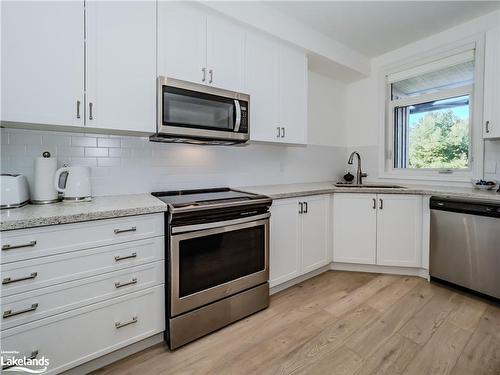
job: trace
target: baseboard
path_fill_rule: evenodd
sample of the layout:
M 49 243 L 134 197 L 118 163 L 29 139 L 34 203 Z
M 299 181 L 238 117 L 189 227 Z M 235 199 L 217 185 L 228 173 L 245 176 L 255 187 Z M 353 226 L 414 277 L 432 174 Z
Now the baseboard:
M 301 282 L 318 275 L 327 271 L 330 270 L 330 264 L 328 264 L 316 270 L 310 272 L 306 274 L 302 275 L 290 280 L 283 283 L 270 288 L 270 293 L 271 295 L 281 291 Z
M 429 272 L 427 269 L 419 268 L 404 267 L 390 266 L 386 266 L 363 264 L 339 263 L 335 262 L 330 264 L 330 269 L 333 270 L 376 273 L 389 274 L 403 275 L 410 276 L 416 276 L 424 278 L 429 280 Z
M 132 355 L 147 348 L 157 344 L 163 341 L 163 332 L 162 332 L 128 346 L 105 355 L 71 369 L 62 373 L 66 375 L 84 375 L 124 358 Z

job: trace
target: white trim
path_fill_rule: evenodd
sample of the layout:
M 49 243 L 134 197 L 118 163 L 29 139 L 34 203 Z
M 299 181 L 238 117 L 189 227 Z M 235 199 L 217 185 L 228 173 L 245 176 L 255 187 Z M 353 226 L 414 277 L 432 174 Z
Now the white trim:
M 412 276 L 416 276 L 421 277 L 427 279 L 429 278 L 429 270 L 422 268 L 401 267 L 393 266 L 382 266 L 378 265 L 362 264 L 340 263 L 335 262 L 331 264 L 331 270 L 343 271 L 358 272 L 364 272 L 386 274 L 390 274 Z
M 397 179 L 416 180 L 420 182 L 433 181 L 457 183 L 470 182 L 470 178 L 483 178 L 484 152 L 484 142 L 482 138 L 482 117 L 484 66 L 484 55 L 485 33 L 481 32 L 473 35 L 460 41 L 456 41 L 440 48 L 435 48 L 423 54 L 416 56 L 410 56 L 395 63 L 389 64 L 379 69 L 377 86 L 378 84 L 379 132 L 379 149 L 378 166 L 379 172 L 378 177 L 382 179 Z M 470 109 L 471 117 L 471 170 L 467 173 L 456 171 L 450 175 L 439 174 L 437 170 L 426 171 L 393 169 L 392 165 L 393 155 L 388 155 L 388 151 L 393 149 L 392 131 L 387 121 L 388 113 L 387 99 L 390 93 L 387 78 L 390 74 L 440 59 L 466 51 L 475 49 L 474 83 Z
M 429 93 L 411 97 L 406 97 L 389 101 L 388 100 L 391 111 L 395 107 L 399 107 L 411 105 L 415 105 L 429 102 L 446 98 L 450 98 L 468 95 L 471 95 L 473 92 L 473 85 L 466 85 L 459 87 L 450 89 L 442 90 L 438 92 Z
M 279 284 L 274 286 L 270 288 L 270 295 L 272 295 L 304 281 L 311 278 L 330 270 L 330 263 L 326 265 L 308 273 L 299 276 L 295 278 Z

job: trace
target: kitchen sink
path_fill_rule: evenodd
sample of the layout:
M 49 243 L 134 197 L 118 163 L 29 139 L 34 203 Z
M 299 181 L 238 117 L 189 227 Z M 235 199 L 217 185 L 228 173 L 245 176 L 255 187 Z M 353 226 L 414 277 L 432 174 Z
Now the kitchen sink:
M 406 187 L 398 185 L 392 184 L 378 184 L 374 183 L 362 184 L 352 184 L 340 183 L 336 183 L 333 185 L 337 187 L 354 188 L 370 188 L 397 189 L 401 189 Z

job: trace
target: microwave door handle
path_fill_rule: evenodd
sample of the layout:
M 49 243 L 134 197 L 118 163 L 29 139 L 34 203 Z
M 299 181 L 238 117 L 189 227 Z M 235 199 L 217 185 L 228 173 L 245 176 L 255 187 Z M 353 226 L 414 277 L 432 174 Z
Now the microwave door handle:
M 234 100 L 234 103 L 236 111 L 236 117 L 234 129 L 234 132 L 239 132 L 239 130 L 241 122 L 241 109 L 240 105 L 239 100 Z

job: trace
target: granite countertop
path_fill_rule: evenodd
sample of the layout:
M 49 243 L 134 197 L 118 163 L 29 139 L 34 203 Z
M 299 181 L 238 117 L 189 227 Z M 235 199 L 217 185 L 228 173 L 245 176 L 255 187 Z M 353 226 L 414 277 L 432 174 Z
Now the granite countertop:
M 167 211 L 167 205 L 160 200 L 149 194 L 133 194 L 116 196 L 94 197 L 91 202 L 64 203 L 60 202 L 43 206 L 39 205 L 27 205 L 21 208 L 0 211 L 0 231 L 37 227 L 51 225 L 71 223 L 94 220 L 153 213 L 157 213 Z
M 335 187 L 333 182 L 318 182 L 316 183 L 308 183 L 288 184 L 244 187 L 237 189 L 254 193 L 267 195 L 273 199 L 280 199 L 320 194 L 341 193 L 358 193 L 362 192 L 367 193 L 392 194 L 409 194 L 430 195 L 444 197 L 450 197 L 500 201 L 500 193 L 496 193 L 495 190 L 489 191 L 478 190 L 471 187 L 456 187 L 401 184 L 403 188 L 392 188 L 364 187 L 360 188 L 352 187 Z

